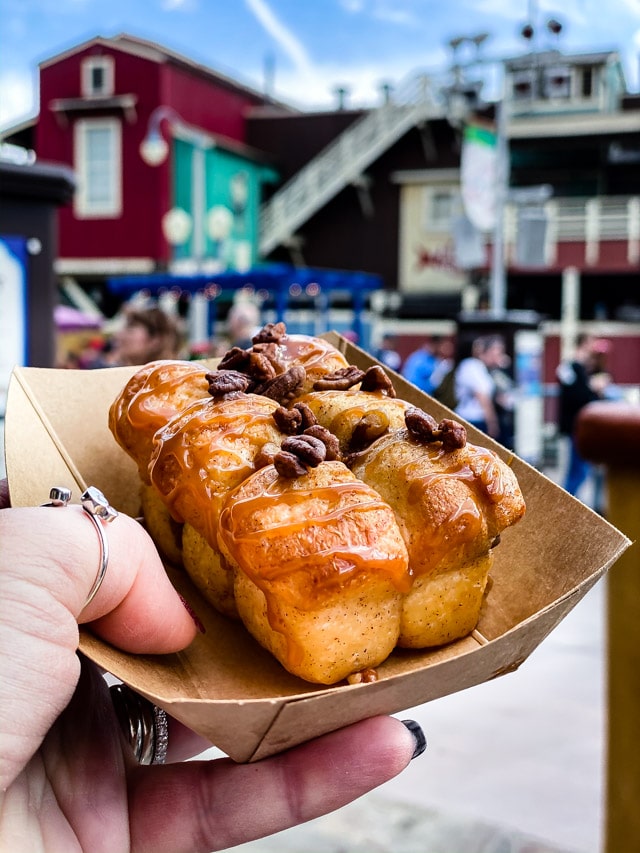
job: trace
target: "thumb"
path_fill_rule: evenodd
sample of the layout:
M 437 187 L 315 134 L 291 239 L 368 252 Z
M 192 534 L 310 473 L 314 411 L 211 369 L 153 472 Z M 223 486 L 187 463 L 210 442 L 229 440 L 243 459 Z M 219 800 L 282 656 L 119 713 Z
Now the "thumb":
M 101 522 L 109 547 L 109 559 L 104 579 L 94 599 L 83 609 L 99 569 L 101 555 L 99 535 L 91 520 L 80 506 L 71 505 L 65 508 L 37 507 L 1 510 L 0 515 L 0 537 L 3 543 L 1 563 L 31 582 L 22 589 L 47 591 L 81 623 L 92 622 L 95 632 L 118 648 L 135 653 L 165 653 L 177 651 L 187 646 L 195 636 L 196 626 L 169 580 L 152 540 L 140 525 L 131 518 L 121 514 L 110 523 Z

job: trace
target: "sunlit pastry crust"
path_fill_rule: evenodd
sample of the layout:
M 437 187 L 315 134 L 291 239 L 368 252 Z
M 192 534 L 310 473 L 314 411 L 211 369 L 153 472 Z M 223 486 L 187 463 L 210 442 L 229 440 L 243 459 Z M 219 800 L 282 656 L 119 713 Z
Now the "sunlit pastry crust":
M 270 448 L 277 450 L 282 437 L 273 420 L 273 411 L 279 407 L 275 401 L 254 394 L 240 394 L 219 400 L 209 399 L 193 405 L 157 432 L 154 438 L 154 449 L 149 467 L 152 483 L 175 521 L 188 523 L 205 541 L 213 553 L 209 554 L 189 536 L 186 544 L 183 533 L 183 550 L 189 544 L 189 555 L 184 559 L 186 571 L 194 570 L 194 580 L 216 608 L 225 613 L 229 612 L 228 595 L 229 585 L 220 582 L 225 573 L 220 569 L 217 536 L 219 514 L 226 494 L 252 473 L 261 462 L 261 453 Z M 216 576 L 209 581 L 203 580 L 207 562 Z
M 292 673 L 312 682 L 332 684 L 356 672 L 378 665 L 388 656 L 397 643 L 403 595 L 410 586 L 406 550 L 391 511 L 375 491 L 356 478 L 341 462 L 325 462 L 298 478 L 281 477 L 271 465 L 257 472 L 228 495 L 220 519 L 220 547 L 235 571 L 235 597 L 239 613 L 248 631 Z
M 193 528 L 189 523 L 185 523 L 182 532 L 182 557 L 185 569 L 206 600 L 210 602 L 220 613 L 232 618 L 239 618 L 234 595 L 234 576 L 226 561 L 216 546 L 212 548 L 204 537 Z
M 500 533 L 524 514 L 524 501 L 514 473 L 493 451 L 469 444 L 455 450 L 445 450 L 440 442 L 426 445 L 412 438 L 406 429 L 379 439 L 352 464 L 354 473 L 377 490 L 393 509 L 408 550 L 410 566 L 414 574 L 414 585 L 405 602 L 399 645 L 418 648 L 441 644 L 465 635 L 476 626 L 491 563 L 490 551 Z
M 117 442 L 138 464 L 140 476 L 143 482 L 149 483 L 148 465 L 152 450 L 152 442 L 155 432 L 176 415 L 184 411 L 191 403 L 208 397 L 208 383 L 206 377 L 210 369 L 196 362 L 180 361 L 153 361 L 139 369 L 127 383 L 109 409 L 109 426 Z
M 153 486 L 142 482 L 140 489 L 141 508 L 147 530 L 152 538 L 160 554 L 167 560 L 177 566 L 181 566 L 183 562 L 182 549 L 183 525 L 173 519 L 167 507 Z
M 148 465 L 152 450 L 152 442 L 155 432 L 177 414 L 194 402 L 208 397 L 207 367 L 196 362 L 173 360 L 159 360 L 144 365 L 129 380 L 111 406 L 109 413 L 109 426 L 117 442 L 137 462 L 141 485 L 140 495 L 142 512 L 148 530 L 162 555 L 176 565 L 181 565 L 181 526 L 172 519 L 168 510 L 149 485 Z

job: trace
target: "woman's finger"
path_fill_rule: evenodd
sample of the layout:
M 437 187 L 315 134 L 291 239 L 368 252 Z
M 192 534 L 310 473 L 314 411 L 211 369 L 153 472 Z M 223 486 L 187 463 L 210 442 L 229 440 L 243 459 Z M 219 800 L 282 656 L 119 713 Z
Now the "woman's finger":
M 30 583 L 30 597 L 37 589 L 42 596 L 50 592 L 51 606 L 62 605 L 80 622 L 93 622 L 96 633 L 123 650 L 139 653 L 165 653 L 177 651 L 187 646 L 197 633 L 195 623 L 168 578 L 152 540 L 137 522 L 122 514 L 110 523 L 102 522 L 109 549 L 109 559 L 104 580 L 92 602 L 85 609 L 84 604 L 97 576 L 101 557 L 101 542 L 93 523 L 81 506 L 71 505 L 64 508 L 39 507 L 6 509 L 0 513 L 0 536 L 3 545 L 0 563 L 15 577 Z
M 226 759 L 135 769 L 129 788 L 131 847 L 133 853 L 189 853 L 222 849 L 279 831 L 314 818 L 343 806 L 398 774 L 410 761 L 416 748 L 416 739 L 398 719 L 377 716 L 325 736 L 279 755 L 253 764 L 237 765 Z

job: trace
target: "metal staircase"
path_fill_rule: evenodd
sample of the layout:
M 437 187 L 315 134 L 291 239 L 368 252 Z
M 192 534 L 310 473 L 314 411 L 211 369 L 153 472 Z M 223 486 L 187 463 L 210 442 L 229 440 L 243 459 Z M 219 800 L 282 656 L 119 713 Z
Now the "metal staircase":
M 411 128 L 427 120 L 445 115 L 444 105 L 439 98 L 440 90 L 435 88 L 430 78 L 421 75 L 411 79 L 396 92 L 388 103 L 373 109 L 349 127 L 285 184 L 262 207 L 260 215 L 260 229 L 259 252 L 264 257 L 294 236 L 297 229 L 350 183 L 357 185 L 365 169 Z

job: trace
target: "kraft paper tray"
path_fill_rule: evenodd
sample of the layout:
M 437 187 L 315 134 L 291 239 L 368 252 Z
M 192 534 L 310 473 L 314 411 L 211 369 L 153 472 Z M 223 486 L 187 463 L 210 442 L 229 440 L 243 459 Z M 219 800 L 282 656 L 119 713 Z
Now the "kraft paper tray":
M 166 567 L 172 581 L 198 614 L 206 629 L 185 652 L 164 656 L 137 656 L 121 652 L 83 629 L 79 648 L 91 659 L 205 737 L 236 761 L 256 760 L 361 719 L 377 714 L 396 713 L 515 670 L 606 572 L 630 543 L 621 533 L 550 480 L 470 427 L 470 441 L 495 449 L 515 470 L 528 505 L 524 519 L 502 535 L 491 574 L 493 582 L 477 628 L 470 636 L 440 649 L 418 652 L 397 649 L 380 668 L 377 683 L 323 687 L 294 678 L 252 640 L 243 627 L 214 612 L 181 571 Z M 118 446 L 108 430 L 107 415 L 110 404 L 137 367 L 87 371 L 17 368 L 10 383 L 5 428 L 6 465 L 13 506 L 38 505 L 47 499 L 49 485 L 68 485 L 77 499 L 87 484 L 101 487 L 114 507 L 133 516 L 139 515 L 137 467 Z M 450 414 L 445 408 L 392 373 L 398 396 L 440 417 Z M 367 354 L 332 332 L 325 336 L 338 346 L 351 362 L 365 368 L 375 362 Z

